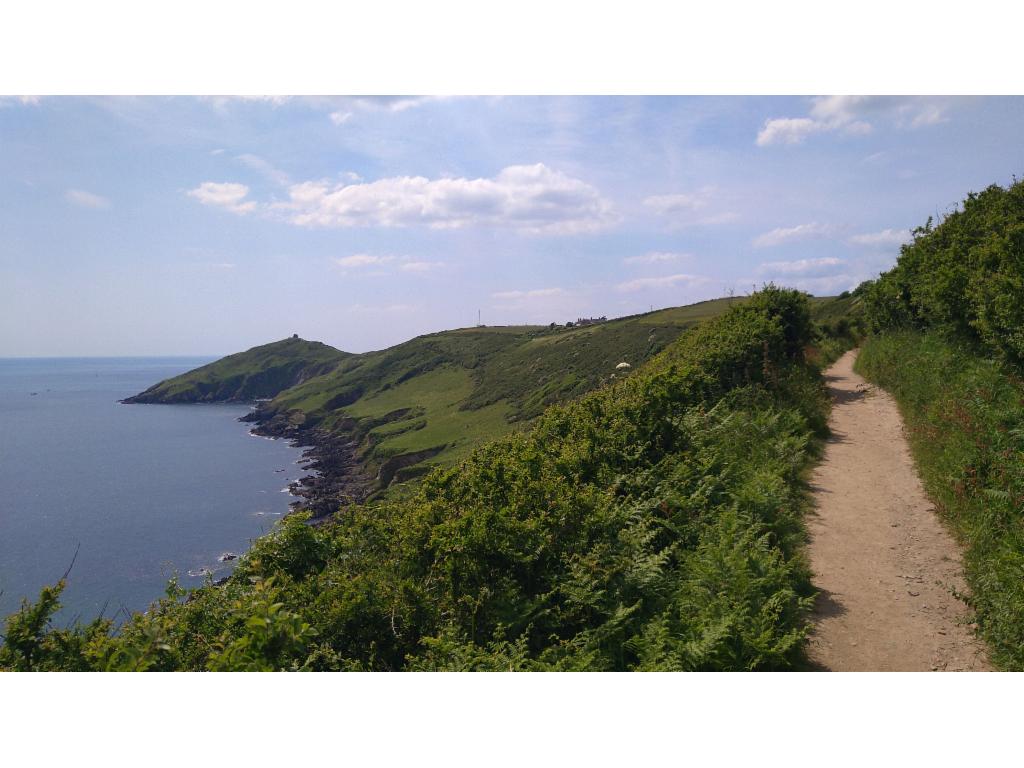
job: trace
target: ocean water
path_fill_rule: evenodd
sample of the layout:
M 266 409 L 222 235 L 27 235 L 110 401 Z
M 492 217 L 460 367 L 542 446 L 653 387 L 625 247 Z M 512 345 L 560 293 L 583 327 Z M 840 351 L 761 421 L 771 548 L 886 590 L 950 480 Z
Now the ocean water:
M 0 617 L 16 610 L 24 596 L 35 600 L 42 585 L 56 583 L 79 551 L 68 579 L 58 623 L 95 618 L 101 611 L 122 620 L 129 611 L 142 610 L 163 594 L 168 578 L 176 573 L 182 586 L 200 586 L 207 568 L 218 579 L 234 566 L 217 560 L 223 552 L 244 553 L 252 539 L 271 529 L 293 499 L 283 488 L 302 473 L 296 463 L 302 452 L 282 441 L 253 437 L 238 419 L 249 410 L 245 405 L 123 405 L 117 402 L 159 381 L 209 362 L 209 358 L 92 358 L 84 359 L 0 359 Z

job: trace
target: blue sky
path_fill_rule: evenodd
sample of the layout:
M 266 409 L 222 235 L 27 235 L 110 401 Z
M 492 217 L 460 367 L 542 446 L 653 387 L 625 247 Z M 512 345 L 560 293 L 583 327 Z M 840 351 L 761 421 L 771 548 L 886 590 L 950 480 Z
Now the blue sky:
M 295 333 L 351 351 L 382 348 L 418 334 L 476 323 L 478 308 L 487 324 L 566 322 L 584 314 L 616 316 L 751 290 L 769 279 L 826 296 L 849 288 L 891 266 L 908 231 L 990 183 L 1006 183 L 1024 167 L 1024 101 L 1016 98 L 876 97 L 658 97 L 124 98 L 0 98 L 0 356 L 225 354 Z

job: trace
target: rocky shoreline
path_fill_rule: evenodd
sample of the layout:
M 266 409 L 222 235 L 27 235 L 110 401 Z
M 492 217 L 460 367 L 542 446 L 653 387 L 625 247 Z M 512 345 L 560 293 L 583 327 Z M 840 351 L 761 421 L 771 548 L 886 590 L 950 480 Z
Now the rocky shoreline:
M 293 446 L 304 448 L 300 466 L 307 474 L 290 484 L 291 493 L 301 499 L 292 503 L 292 509 L 306 509 L 312 513 L 313 521 L 324 521 L 344 505 L 364 502 L 379 485 L 378 479 L 367 472 L 358 452 L 359 442 L 352 433 L 333 433 L 317 428 L 304 428 L 293 425 L 281 415 L 267 415 L 258 404 L 252 411 L 238 420 L 252 424 L 251 433 L 258 436 L 288 440 Z
M 298 500 L 291 502 L 291 511 L 308 510 L 312 515 L 311 523 L 317 524 L 325 521 L 345 506 L 361 503 L 394 481 L 408 480 L 429 470 L 422 463 L 446 449 L 445 444 L 413 452 L 395 455 L 379 461 L 368 461 L 367 454 L 373 445 L 367 440 L 369 430 L 376 426 L 407 417 L 412 409 L 402 408 L 371 420 L 344 419 L 331 430 L 293 422 L 287 413 L 270 411 L 267 399 L 249 400 L 226 399 L 214 402 L 247 403 L 252 409 L 238 421 L 251 424 L 250 435 L 287 440 L 294 447 L 305 449 L 298 464 L 304 474 L 298 479 L 289 483 L 287 489 Z M 119 401 L 123 404 L 175 404 L 186 401 L 195 404 L 196 400 L 165 400 L 142 394 Z

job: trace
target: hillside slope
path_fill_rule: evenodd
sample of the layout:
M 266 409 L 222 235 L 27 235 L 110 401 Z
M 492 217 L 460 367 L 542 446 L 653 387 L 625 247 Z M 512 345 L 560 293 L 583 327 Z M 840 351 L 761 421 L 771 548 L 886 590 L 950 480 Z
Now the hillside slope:
M 182 375 L 160 382 L 141 393 L 121 401 L 128 404 L 142 403 L 249 402 L 264 398 L 270 398 L 287 389 L 331 370 L 350 355 L 320 342 L 308 341 L 294 337 L 255 347 L 243 352 L 231 355 Z
M 249 416 L 259 434 L 289 438 L 313 447 L 311 468 L 319 474 L 307 477 L 299 491 L 316 511 L 326 514 L 348 499 L 360 499 L 379 488 L 423 474 L 433 466 L 455 462 L 480 443 L 521 428 L 551 404 L 568 401 L 625 376 L 704 319 L 715 317 L 742 298 L 715 300 L 587 325 L 513 326 L 463 328 L 421 336 L 384 350 L 350 355 L 318 343 L 292 339 L 255 348 L 158 384 L 124 402 L 161 403 L 268 400 Z M 616 368 L 625 361 L 631 368 Z
M 534 418 L 548 405 L 567 401 L 628 374 L 631 369 L 616 369 L 623 361 L 634 367 L 645 362 L 694 325 L 725 310 L 732 300 L 726 299 L 578 327 L 519 326 L 467 328 L 420 336 L 385 350 L 354 356 L 329 373 L 282 392 L 269 403 L 261 404 L 257 418 L 269 434 L 290 435 L 316 428 L 334 434 L 343 433 L 360 442 L 359 455 L 377 466 L 394 457 L 429 454 L 433 464 L 453 461 L 484 440 L 493 439 Z
M 318 474 L 306 476 L 294 489 L 318 516 L 332 513 L 341 504 L 362 499 L 381 488 L 422 475 L 435 466 L 452 464 L 482 443 L 523 428 L 550 405 L 566 402 L 623 378 L 695 326 L 746 300 L 735 296 L 586 325 L 469 327 L 424 335 L 381 351 L 329 357 L 322 375 L 309 375 L 316 366 L 301 369 L 301 381 L 278 391 L 247 418 L 261 435 L 289 438 L 311 447 L 309 468 Z M 191 402 L 224 399 L 242 400 L 251 387 L 239 388 L 239 375 L 244 372 L 246 382 L 277 377 L 281 367 L 261 369 L 260 365 L 278 365 L 279 354 L 253 354 L 289 342 L 280 342 L 227 358 L 151 388 L 129 402 Z M 848 313 L 850 298 L 811 298 L 812 317 L 831 320 Z M 304 347 L 289 347 L 291 365 L 296 365 Z M 322 345 L 310 349 L 318 354 L 331 349 Z M 271 397 L 263 390 L 255 397 Z

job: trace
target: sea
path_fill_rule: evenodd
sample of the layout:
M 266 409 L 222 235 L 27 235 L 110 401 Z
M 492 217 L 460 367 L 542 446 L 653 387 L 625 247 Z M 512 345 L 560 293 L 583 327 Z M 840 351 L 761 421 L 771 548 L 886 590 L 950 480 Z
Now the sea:
M 0 359 L 0 618 L 18 609 L 23 599 L 35 600 L 43 586 L 56 583 L 70 567 L 55 624 L 61 626 L 105 616 L 120 622 L 162 596 L 172 575 L 185 588 L 227 575 L 236 563 L 224 555 L 244 553 L 255 538 L 271 530 L 289 508 L 288 483 L 301 477 L 301 451 L 284 441 L 251 436 L 248 424 L 238 421 L 250 407 L 236 404 L 124 405 L 117 402 L 164 379 L 198 367 L 212 358 L 72 358 Z

